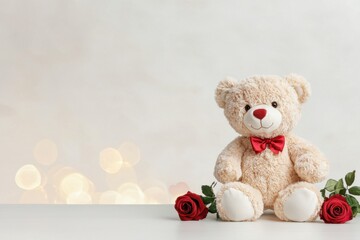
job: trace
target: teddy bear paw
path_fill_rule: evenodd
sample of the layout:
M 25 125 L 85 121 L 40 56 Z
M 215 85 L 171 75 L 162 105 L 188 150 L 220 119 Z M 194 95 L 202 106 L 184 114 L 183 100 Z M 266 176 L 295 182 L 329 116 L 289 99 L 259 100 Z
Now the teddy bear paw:
M 222 220 L 231 221 L 251 221 L 256 219 L 262 214 L 263 210 L 263 205 L 261 195 L 258 190 L 254 189 L 250 186 L 239 182 L 234 182 L 223 185 L 217 196 L 217 208 L 219 215 Z
M 308 183 L 304 182 L 300 182 L 290 185 L 285 189 L 280 192 L 278 197 L 274 205 L 274 210 L 276 215 L 281 219 L 285 221 L 295 221 L 297 222 L 312 221 L 316 219 L 318 215 L 319 210 L 321 206 L 322 201 L 318 191 L 314 186 Z
M 329 170 L 329 166 L 327 162 L 322 155 L 317 156 L 310 154 L 304 154 L 296 161 L 294 166 L 296 171 L 300 178 L 301 178 L 306 181 L 311 183 L 315 183 L 320 182 L 325 179 L 327 175 Z
M 230 188 L 230 189 L 226 190 L 223 195 L 222 198 L 222 204 L 223 212 L 230 221 L 244 221 L 253 218 L 254 214 L 254 210 L 252 205 L 248 197 L 242 192 L 238 190 Z
M 314 214 L 317 209 L 318 203 L 317 197 L 315 193 L 305 188 L 300 188 L 298 189 L 297 189 L 285 200 L 283 208 L 284 214 L 286 218 L 292 221 L 306 221 L 310 219 Z
M 238 180 L 238 177 L 235 170 L 231 169 L 222 169 L 215 173 L 215 175 L 216 179 L 220 182 L 222 183 L 226 183 L 231 182 Z

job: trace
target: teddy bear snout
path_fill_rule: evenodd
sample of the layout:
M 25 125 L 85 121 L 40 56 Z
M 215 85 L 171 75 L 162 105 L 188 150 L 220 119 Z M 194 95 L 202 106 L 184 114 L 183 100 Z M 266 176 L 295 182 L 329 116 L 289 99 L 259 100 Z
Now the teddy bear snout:
M 267 112 L 266 109 L 256 109 L 253 113 L 253 115 L 257 118 L 261 120 L 265 117 Z
M 282 121 L 282 116 L 281 112 L 277 109 L 273 107 L 269 106 L 265 104 L 255 105 L 245 113 L 243 121 L 247 129 L 253 134 L 261 134 L 264 138 L 266 134 L 271 133 L 279 127 Z

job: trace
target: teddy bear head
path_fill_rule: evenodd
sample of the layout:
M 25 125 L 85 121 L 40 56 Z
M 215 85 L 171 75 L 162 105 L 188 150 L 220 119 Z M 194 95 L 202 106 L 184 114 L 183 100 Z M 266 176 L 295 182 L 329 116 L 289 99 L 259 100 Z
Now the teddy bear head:
M 296 75 L 290 75 L 285 77 L 273 76 L 256 76 L 245 79 L 239 82 L 231 78 L 227 78 L 220 82 L 216 90 L 216 100 L 219 107 L 223 108 L 226 116 L 231 126 L 240 134 L 244 136 L 255 136 L 263 138 L 269 138 L 285 134 L 291 131 L 299 120 L 302 104 L 307 100 L 310 95 L 310 85 L 303 77 Z

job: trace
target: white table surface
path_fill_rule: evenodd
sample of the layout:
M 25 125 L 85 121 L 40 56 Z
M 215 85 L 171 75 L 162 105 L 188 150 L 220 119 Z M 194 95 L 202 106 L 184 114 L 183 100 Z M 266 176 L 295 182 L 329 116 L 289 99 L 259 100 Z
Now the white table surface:
M 26 240 L 89 239 L 127 239 L 138 239 L 142 240 L 153 239 L 245 239 L 285 239 L 289 240 L 298 239 L 306 240 L 311 239 L 360 239 L 360 220 L 356 219 L 345 224 L 324 224 L 320 220 L 314 223 L 300 223 L 282 222 L 270 213 L 263 215 L 257 222 L 227 222 L 217 221 L 214 215 L 210 215 L 207 219 L 198 222 L 194 221 L 185 222 L 180 221 L 172 205 L 0 205 L 0 215 L 1 219 L 0 240 L 22 239 Z

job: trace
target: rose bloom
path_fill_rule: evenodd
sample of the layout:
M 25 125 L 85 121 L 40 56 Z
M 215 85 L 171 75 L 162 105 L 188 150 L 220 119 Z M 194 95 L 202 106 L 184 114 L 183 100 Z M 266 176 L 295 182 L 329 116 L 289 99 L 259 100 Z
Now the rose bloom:
M 320 214 L 320 218 L 326 223 L 344 223 L 352 219 L 352 210 L 350 206 L 346 200 L 346 198 L 339 194 L 335 194 L 329 198 L 326 198 L 321 208 Z
M 186 194 L 177 198 L 175 204 L 175 208 L 181 220 L 185 221 L 194 220 L 199 220 L 203 219 L 207 216 L 208 210 L 204 203 L 203 202 L 200 196 L 196 194 L 189 191 Z

